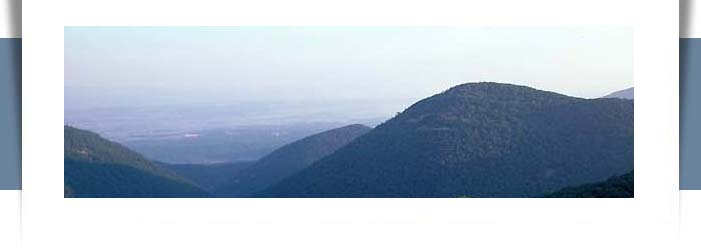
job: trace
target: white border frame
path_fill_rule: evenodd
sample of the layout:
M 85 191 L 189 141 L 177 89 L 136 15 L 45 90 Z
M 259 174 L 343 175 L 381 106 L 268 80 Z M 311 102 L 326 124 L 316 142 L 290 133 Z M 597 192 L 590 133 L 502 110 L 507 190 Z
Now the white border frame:
M 675 1 L 550 0 L 416 1 L 346 1 L 340 2 L 309 0 L 287 1 L 105 1 L 69 0 L 65 1 L 32 1 L 24 3 L 23 52 L 23 125 L 24 197 L 23 206 L 24 239 L 26 247 L 128 247 L 133 244 L 142 247 L 278 246 L 287 245 L 358 247 L 362 245 L 379 246 L 435 246 L 494 245 L 515 246 L 534 241 L 540 247 L 589 247 L 596 245 L 629 247 L 638 244 L 669 247 L 678 232 L 678 5 Z M 635 112 L 635 155 L 636 197 L 632 199 L 99 199 L 62 199 L 63 57 L 63 27 L 72 25 L 215 25 L 331 25 L 474 26 L 621 26 L 634 28 L 636 105 Z

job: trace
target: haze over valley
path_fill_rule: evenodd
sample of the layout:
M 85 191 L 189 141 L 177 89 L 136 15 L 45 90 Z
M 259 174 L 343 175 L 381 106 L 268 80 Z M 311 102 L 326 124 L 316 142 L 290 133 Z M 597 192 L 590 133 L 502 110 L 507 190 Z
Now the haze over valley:
M 78 108 L 65 110 L 65 124 L 97 132 L 107 138 L 121 143 L 155 160 L 171 163 L 214 163 L 256 160 L 282 145 L 315 133 L 344 125 L 361 124 L 373 127 L 401 111 L 414 101 L 410 100 L 399 100 L 344 102 L 320 102 L 314 103 L 298 101 L 294 102 L 246 102 L 223 104 L 198 104 L 132 107 Z
M 633 197 L 633 31 L 625 28 L 491 27 L 66 27 L 64 31 L 64 196 L 69 197 L 531 197 Z

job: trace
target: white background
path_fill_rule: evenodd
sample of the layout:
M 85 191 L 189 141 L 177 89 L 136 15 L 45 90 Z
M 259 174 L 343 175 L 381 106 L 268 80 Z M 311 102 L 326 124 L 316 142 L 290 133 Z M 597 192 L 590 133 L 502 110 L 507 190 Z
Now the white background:
M 21 194 L 19 190 L 0 190 L 0 247 L 4 247 L 13 248 L 19 246 L 20 234 L 19 228 L 20 226 L 20 212 Z M 20 35 L 18 27 L 21 23 L 14 23 L 12 19 L 11 11 L 16 11 L 10 3 L 12 1 L 20 1 L 18 0 L 0 0 L 0 38 L 19 38 Z
M 19 246 L 20 238 L 21 195 L 20 190 L 0 190 L 0 247 L 14 248 Z
M 415 247 L 501 246 L 506 247 L 603 247 L 643 245 L 654 247 L 674 247 L 679 235 L 678 157 L 678 6 L 676 1 L 600 1 L 522 0 L 480 1 L 350 1 L 342 2 L 305 0 L 289 1 L 121 1 L 30 1 L 24 3 L 23 52 L 23 162 L 23 241 L 26 247 L 294 247 Z M 636 97 L 635 120 L 635 199 L 63 199 L 63 25 L 428 25 L 489 26 L 620 26 L 635 28 L 635 77 Z

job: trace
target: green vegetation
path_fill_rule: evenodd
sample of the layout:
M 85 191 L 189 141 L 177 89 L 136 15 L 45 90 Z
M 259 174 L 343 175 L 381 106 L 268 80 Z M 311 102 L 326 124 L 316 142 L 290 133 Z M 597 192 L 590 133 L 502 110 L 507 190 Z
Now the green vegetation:
M 551 198 L 630 198 L 634 197 L 634 173 L 632 171 L 625 174 L 617 176 L 614 176 L 603 182 L 587 184 L 575 187 L 568 187 L 545 196 Z
M 164 168 L 172 171 L 181 176 L 190 180 L 202 188 L 210 192 L 226 183 L 228 180 L 244 170 L 251 167 L 256 162 L 234 162 L 232 163 L 210 164 L 166 164 L 160 165 Z
M 109 141 L 94 133 L 67 126 L 64 126 L 64 196 L 69 197 L 204 197 L 209 196 L 205 191 L 197 187 L 189 181 L 169 171 L 162 168 L 140 155 L 117 143 Z
M 216 195 L 222 197 L 248 197 L 252 194 L 280 181 L 285 178 L 292 175 L 309 166 L 320 159 L 332 153 L 355 139 L 371 130 L 371 128 L 357 124 L 334 129 L 310 136 L 295 142 L 286 145 L 263 158 L 260 161 L 239 173 L 234 173 L 227 183 L 218 188 L 215 192 Z
M 470 83 L 454 87 L 440 94 L 421 100 L 400 114 L 305 169 L 256 195 L 260 197 L 453 197 L 463 195 L 474 197 L 539 197 L 563 187 L 601 181 L 613 175 L 624 173 L 633 170 L 633 101 L 621 99 L 581 99 L 521 86 L 493 83 Z
M 94 133 L 66 126 L 64 130 L 64 197 L 207 197 L 211 195 L 221 197 L 544 197 L 633 197 L 633 101 L 624 99 L 581 99 L 521 86 L 493 83 L 470 83 L 454 87 L 440 94 L 421 100 L 374 129 L 360 125 L 352 125 L 323 132 L 285 145 L 256 162 L 209 165 L 170 165 L 153 162 L 121 145 L 107 140 Z

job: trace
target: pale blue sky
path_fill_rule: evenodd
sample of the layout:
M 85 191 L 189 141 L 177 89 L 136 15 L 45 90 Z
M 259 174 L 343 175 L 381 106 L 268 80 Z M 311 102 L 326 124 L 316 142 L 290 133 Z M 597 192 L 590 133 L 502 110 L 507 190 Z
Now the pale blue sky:
M 456 84 L 475 81 L 493 81 L 520 84 L 580 97 L 598 97 L 633 85 L 633 33 L 631 29 L 617 28 L 530 28 L 524 27 L 502 28 L 426 27 L 66 27 L 65 32 L 65 71 L 66 107 L 72 104 L 103 104 L 130 105 L 147 103 L 151 101 L 172 102 L 288 99 L 326 100 L 335 99 L 419 99 L 442 91 Z

